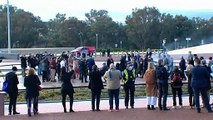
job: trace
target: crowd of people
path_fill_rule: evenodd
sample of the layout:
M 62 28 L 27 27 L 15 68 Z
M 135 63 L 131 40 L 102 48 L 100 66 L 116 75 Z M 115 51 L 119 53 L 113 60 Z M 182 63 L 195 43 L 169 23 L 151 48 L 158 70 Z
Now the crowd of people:
M 64 112 L 67 112 L 66 105 L 66 96 L 68 95 L 70 99 L 70 107 L 69 112 L 74 112 L 73 107 L 73 95 L 75 92 L 72 83 L 73 83 L 72 79 L 78 78 L 85 83 L 89 82 L 88 87 L 91 91 L 91 111 L 100 111 L 100 105 L 101 93 L 104 88 L 103 82 L 106 82 L 106 87 L 108 91 L 109 101 L 109 111 L 112 112 L 114 108 L 116 112 L 119 111 L 119 97 L 121 85 L 121 81 L 124 83 L 123 87 L 125 95 L 124 104 L 127 109 L 134 108 L 135 85 L 135 81 L 138 76 L 144 79 L 146 84 L 147 108 L 149 110 L 155 110 L 158 102 L 158 110 L 166 111 L 170 110 L 167 106 L 167 100 L 169 81 L 171 81 L 171 85 L 173 98 L 173 108 L 177 109 L 176 95 L 178 95 L 179 104 L 180 108 L 183 108 L 182 97 L 182 86 L 184 80 L 188 80 L 189 103 L 191 108 L 195 108 L 199 114 L 201 110 L 199 98 L 199 93 L 201 93 L 204 107 L 210 112 L 212 112 L 209 102 L 210 100 L 209 91 L 211 88 L 211 76 L 213 65 L 212 57 L 209 57 L 208 66 L 206 60 L 202 57 L 198 58 L 196 54 L 194 56 L 190 53 L 186 63 L 184 57 L 181 58 L 179 65 L 175 65 L 172 58 L 166 54 L 162 54 L 156 65 L 152 57 L 152 53 L 149 48 L 144 56 L 139 53 L 127 53 L 121 56 L 120 62 L 115 64 L 111 55 L 108 55 L 108 58 L 101 68 L 98 68 L 93 57 L 91 56 L 87 57 L 84 53 L 79 60 L 76 56 L 69 55 L 64 52 L 59 57 L 49 54 L 45 54 L 29 55 L 27 58 L 25 55 L 21 56 L 22 75 L 24 78 L 24 85 L 26 88 L 26 98 L 28 109 L 28 116 L 31 116 L 31 103 L 33 99 L 33 113 L 38 115 L 38 99 L 41 83 L 38 76 L 42 74 L 42 82 L 50 81 L 53 82 L 61 81 L 62 83 L 61 89 L 62 101 L 62 105 L 64 109 Z M 8 79 L 10 88 L 8 92 L 10 98 L 9 109 L 9 115 L 14 114 L 20 114 L 16 110 L 16 101 L 18 94 L 17 84 L 19 84 L 17 75 L 14 73 L 18 70 L 14 66 L 11 71 L 6 75 L 6 79 Z M 29 68 L 27 75 L 25 72 L 28 64 Z M 113 99 L 115 99 L 115 109 L 113 106 Z M 35 72 L 35 68 L 37 68 L 37 75 Z

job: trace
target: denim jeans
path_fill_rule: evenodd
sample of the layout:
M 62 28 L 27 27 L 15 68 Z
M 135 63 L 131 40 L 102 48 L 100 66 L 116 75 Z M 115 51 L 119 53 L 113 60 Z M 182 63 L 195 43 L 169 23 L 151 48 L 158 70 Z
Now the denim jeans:
M 26 99 L 27 101 L 28 112 L 32 111 L 31 110 L 31 103 L 33 99 L 33 112 L 36 113 L 38 112 L 38 96 L 34 96 L 36 97 L 30 97 Z M 29 112 L 28 114 L 30 114 Z
M 165 83 L 158 83 L 159 96 L 158 103 L 159 108 L 162 109 L 162 106 L 164 110 L 166 107 L 167 100 L 168 90 L 168 82 L 167 84 Z M 163 107 L 162 104 L 162 96 L 163 98 Z
M 110 109 L 113 109 L 113 96 L 115 99 L 115 109 L 119 109 L 119 94 L 120 88 L 116 89 L 110 89 L 108 90 L 109 100 Z

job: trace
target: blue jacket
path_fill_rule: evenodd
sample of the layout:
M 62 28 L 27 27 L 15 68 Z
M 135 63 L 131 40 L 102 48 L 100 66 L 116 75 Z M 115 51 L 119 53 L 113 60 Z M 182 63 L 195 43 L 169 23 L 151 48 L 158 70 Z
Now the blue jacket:
M 209 83 L 210 79 L 210 74 L 206 68 L 199 65 L 191 69 L 190 74 L 191 78 L 192 76 L 191 83 L 191 87 L 196 88 L 209 88 L 210 86 L 210 81 Z
M 167 84 L 168 84 L 168 79 L 169 75 L 165 67 L 163 66 L 157 66 L 156 69 L 156 76 L 158 80 L 157 81 L 158 83 Z

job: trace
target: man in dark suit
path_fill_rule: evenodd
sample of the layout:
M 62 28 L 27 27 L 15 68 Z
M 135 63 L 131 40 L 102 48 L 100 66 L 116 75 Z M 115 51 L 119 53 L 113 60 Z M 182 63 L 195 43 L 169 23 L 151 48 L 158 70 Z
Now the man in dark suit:
M 16 102 L 18 94 L 18 89 L 17 85 L 19 84 L 18 78 L 16 74 L 17 69 L 16 67 L 12 67 L 12 71 L 6 74 L 6 79 L 8 82 L 8 89 L 7 93 L 9 94 L 9 115 L 11 115 L 12 113 L 12 109 L 13 107 L 13 115 L 17 114 L 21 114 L 20 113 L 16 111 Z
M 210 85 L 210 81 L 209 83 L 210 78 L 210 74 L 206 68 L 201 66 L 200 64 L 200 60 L 198 59 L 193 60 L 195 61 L 195 67 L 191 69 L 190 74 L 190 75 L 192 78 L 191 83 L 191 87 L 193 88 L 195 99 L 195 103 L 197 111 L 199 114 L 201 111 L 199 99 L 199 94 L 200 92 L 203 98 L 204 102 L 204 103 L 208 111 L 208 112 L 212 112 L 211 108 L 209 104 L 209 100 L 207 94 L 208 89 Z

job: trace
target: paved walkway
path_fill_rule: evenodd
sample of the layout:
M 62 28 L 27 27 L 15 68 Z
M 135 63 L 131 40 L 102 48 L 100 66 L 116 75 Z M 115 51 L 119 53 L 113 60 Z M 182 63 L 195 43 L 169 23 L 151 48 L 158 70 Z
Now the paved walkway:
M 124 109 L 124 101 L 122 98 L 120 101 L 120 111 L 118 112 L 111 112 L 111 113 L 107 111 L 109 106 L 108 104 L 108 100 L 101 100 L 100 107 L 101 111 L 99 112 L 94 112 L 90 111 L 91 107 L 91 102 L 89 101 L 84 101 L 74 102 L 74 104 L 73 109 L 77 112 L 73 113 L 63 113 L 63 108 L 60 102 L 58 103 L 39 103 L 39 112 L 40 114 L 36 116 L 32 116 L 31 119 L 40 120 L 66 120 L 70 119 L 77 120 L 131 120 L 137 120 L 141 119 L 148 120 L 181 120 L 191 120 L 189 119 L 196 120 L 211 120 L 213 116 L 213 113 L 207 113 L 206 109 L 202 108 L 201 113 L 201 114 L 196 113 L 196 111 L 185 106 L 188 106 L 188 97 L 183 97 L 183 104 L 185 107 L 181 109 L 180 108 L 176 109 L 171 109 L 172 103 L 172 99 L 173 98 L 169 97 L 167 103 L 171 110 L 166 112 L 157 110 L 153 111 L 150 111 L 146 110 L 146 99 L 144 98 L 139 98 L 135 100 L 135 109 L 127 109 L 129 110 Z M 0 120 L 22 120 L 29 119 L 27 115 L 27 108 L 26 104 L 18 104 L 17 106 L 17 110 L 22 114 L 20 115 L 10 116 L 6 115 L 8 114 L 8 105 L 5 105 L 5 116 L 0 117 Z M 69 108 L 68 104 L 67 102 L 67 108 Z

